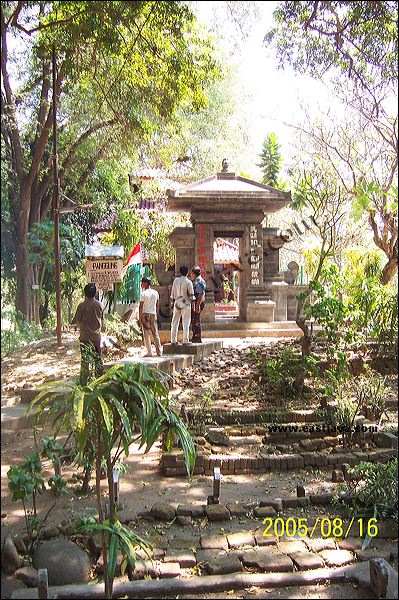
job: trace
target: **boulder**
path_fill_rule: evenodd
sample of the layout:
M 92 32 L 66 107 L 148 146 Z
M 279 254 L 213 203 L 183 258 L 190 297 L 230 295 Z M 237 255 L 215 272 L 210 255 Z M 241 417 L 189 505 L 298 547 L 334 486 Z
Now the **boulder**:
M 88 554 L 81 547 L 69 540 L 63 539 L 56 539 L 43 542 L 38 547 L 33 556 L 33 567 L 38 570 L 41 569 L 47 569 L 48 575 L 48 582 L 50 586 L 60 586 L 74 584 L 87 583 L 89 579 L 89 572 L 91 568 L 91 563 Z

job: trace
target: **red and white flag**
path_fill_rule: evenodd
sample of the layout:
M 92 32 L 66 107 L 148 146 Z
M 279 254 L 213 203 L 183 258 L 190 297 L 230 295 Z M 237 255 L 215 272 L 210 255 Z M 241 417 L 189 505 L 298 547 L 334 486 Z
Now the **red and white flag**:
M 134 247 L 131 252 L 127 258 L 126 262 L 122 270 L 122 278 L 125 275 L 128 268 L 133 265 L 142 263 L 141 256 L 141 244 L 139 241 Z

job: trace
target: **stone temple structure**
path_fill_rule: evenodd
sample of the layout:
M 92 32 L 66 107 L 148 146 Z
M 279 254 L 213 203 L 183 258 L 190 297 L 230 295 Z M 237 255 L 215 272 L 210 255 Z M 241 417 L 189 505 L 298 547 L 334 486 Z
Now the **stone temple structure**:
M 176 253 L 175 273 L 178 274 L 180 266 L 186 265 L 190 268 L 196 265 L 200 266 L 207 284 L 206 305 L 202 315 L 202 323 L 215 323 L 214 282 L 214 242 L 216 238 L 239 239 L 239 315 L 238 320 L 243 322 L 268 323 L 275 321 L 287 321 L 295 319 L 296 297 L 302 286 L 293 285 L 295 277 L 288 278 L 288 284 L 285 280 L 284 274 L 279 272 L 279 251 L 290 238 L 288 234 L 283 234 L 278 228 L 262 228 L 262 222 L 268 214 L 277 212 L 291 202 L 291 193 L 279 190 L 242 177 L 228 171 L 227 161 L 224 159 L 222 171 L 213 176 L 173 191 L 168 190 L 168 211 L 190 211 L 192 227 L 176 228 L 169 237 Z

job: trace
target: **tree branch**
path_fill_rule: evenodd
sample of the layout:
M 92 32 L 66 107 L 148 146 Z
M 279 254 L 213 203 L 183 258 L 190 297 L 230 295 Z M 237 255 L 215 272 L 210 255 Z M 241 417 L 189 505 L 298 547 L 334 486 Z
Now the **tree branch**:
M 15 103 L 9 79 L 7 68 L 8 55 L 7 40 L 7 27 L 3 10 L 3 6 L 1 6 L 1 33 L 2 41 L 1 64 L 3 83 L 6 100 L 5 110 L 9 117 L 10 123 L 5 123 L 12 141 L 13 155 L 15 170 L 20 186 L 21 186 L 25 178 L 24 161 L 19 130 L 16 117 Z
M 107 121 L 103 121 L 98 123 L 94 125 L 88 129 L 82 134 L 79 137 L 76 141 L 71 147 L 67 155 L 63 161 L 62 166 L 59 174 L 61 182 L 65 175 L 65 171 L 72 161 L 80 145 L 85 141 L 93 134 L 105 128 L 110 127 L 116 124 L 119 121 L 115 118 Z
M 68 195 L 71 200 L 73 200 L 78 192 L 83 187 L 87 180 L 94 170 L 97 163 L 101 158 L 103 156 L 108 145 L 108 141 L 106 141 L 89 162 L 85 170 L 82 174 L 78 181 L 73 190 L 68 190 Z

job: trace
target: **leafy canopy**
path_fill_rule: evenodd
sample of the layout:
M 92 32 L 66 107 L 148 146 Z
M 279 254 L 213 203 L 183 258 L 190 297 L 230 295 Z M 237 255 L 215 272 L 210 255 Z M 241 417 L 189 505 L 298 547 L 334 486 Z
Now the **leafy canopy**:
M 308 1 L 288 1 L 280 3 L 274 14 L 276 25 L 265 37 L 265 43 L 275 45 L 281 67 L 285 63 L 292 65 L 294 69 L 302 73 L 307 73 L 314 77 L 323 77 L 327 71 L 345 74 L 366 86 L 377 78 L 396 84 L 397 78 L 397 2 L 390 1 L 368 2 L 339 0 L 330 2 Z

